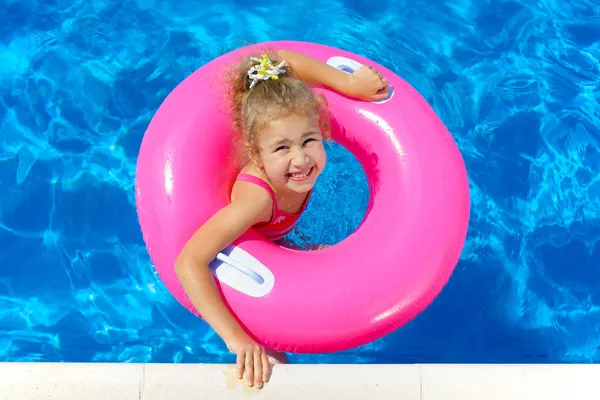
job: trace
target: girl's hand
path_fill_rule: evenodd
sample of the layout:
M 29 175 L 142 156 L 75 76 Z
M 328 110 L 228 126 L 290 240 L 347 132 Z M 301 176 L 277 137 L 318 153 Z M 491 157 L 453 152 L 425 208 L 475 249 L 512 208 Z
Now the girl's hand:
M 259 389 L 263 387 L 263 382 L 268 382 L 270 375 L 270 364 L 265 349 L 243 332 L 233 337 L 225 343 L 232 353 L 237 354 L 236 371 L 238 379 L 242 379 L 244 372 L 246 372 L 247 383 L 251 387 L 255 385 Z
M 368 66 L 363 66 L 349 75 L 348 78 L 348 87 L 347 94 L 360 99 L 370 101 L 383 99 L 388 96 L 388 83 L 387 79 L 383 78 L 382 74 L 372 67 Z

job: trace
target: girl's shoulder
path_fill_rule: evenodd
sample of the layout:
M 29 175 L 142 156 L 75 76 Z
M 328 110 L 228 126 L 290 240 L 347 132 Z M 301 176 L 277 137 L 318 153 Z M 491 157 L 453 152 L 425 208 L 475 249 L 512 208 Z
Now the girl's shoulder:
M 262 171 L 252 163 L 248 163 L 242 167 L 238 175 L 238 180 L 250 181 L 261 186 L 273 197 L 276 190 Z M 249 177 L 252 179 L 247 179 Z
M 239 175 L 245 175 L 244 179 L 236 179 L 232 188 L 230 198 L 231 202 L 246 203 L 251 203 L 253 208 L 259 210 L 260 215 L 259 219 L 261 223 L 269 220 L 272 213 L 274 202 L 274 196 L 272 192 L 269 188 L 268 183 L 261 178 L 260 171 L 250 168 L 242 168 Z M 254 179 L 248 179 L 249 176 Z

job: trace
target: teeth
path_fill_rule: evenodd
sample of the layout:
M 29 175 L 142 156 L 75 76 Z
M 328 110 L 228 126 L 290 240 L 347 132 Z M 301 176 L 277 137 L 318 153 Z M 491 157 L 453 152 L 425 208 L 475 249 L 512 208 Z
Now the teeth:
M 295 178 L 302 178 L 306 176 L 310 173 L 311 169 L 309 169 L 304 172 L 305 173 L 300 174 L 296 173 L 292 173 L 291 176 Z

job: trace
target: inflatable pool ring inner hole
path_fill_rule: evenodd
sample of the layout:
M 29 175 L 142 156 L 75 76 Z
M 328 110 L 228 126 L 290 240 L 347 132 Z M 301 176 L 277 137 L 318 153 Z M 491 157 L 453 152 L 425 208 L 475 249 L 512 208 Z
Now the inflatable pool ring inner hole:
M 167 96 L 150 123 L 142 142 L 137 165 L 136 198 L 139 219 L 145 242 L 155 268 L 167 288 L 184 307 L 199 316 L 177 278 L 173 265 L 185 243 L 198 228 L 229 201 L 230 191 L 240 166 L 234 153 L 234 136 L 224 97 L 226 90 L 218 76 L 243 55 L 249 55 L 268 47 L 301 52 L 350 73 L 364 65 L 374 66 L 387 78 L 392 89 L 388 98 L 375 102 L 359 101 L 323 87 L 314 88 L 327 97 L 332 118 L 332 139 L 347 148 L 361 163 L 369 183 L 370 198 L 365 217 L 357 229 L 342 241 L 328 248 L 316 251 L 294 250 L 269 242 L 252 228 L 219 254 L 210 266 L 225 303 L 246 331 L 266 348 L 295 353 L 321 353 L 347 350 L 367 344 L 392 332 L 414 318 L 430 304 L 446 284 L 459 259 L 466 237 L 470 207 L 467 173 L 462 157 L 449 132 L 423 97 L 405 81 L 388 69 L 362 57 L 336 48 L 310 43 L 285 41 L 248 46 L 223 55 L 200 68 L 184 80 Z

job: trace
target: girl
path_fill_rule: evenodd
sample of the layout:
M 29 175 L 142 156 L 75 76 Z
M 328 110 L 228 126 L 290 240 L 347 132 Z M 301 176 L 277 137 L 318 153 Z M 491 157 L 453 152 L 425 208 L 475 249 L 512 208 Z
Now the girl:
M 375 100 L 387 97 L 387 81 L 375 68 L 364 66 L 351 75 L 303 54 L 281 50 L 268 56 L 243 58 L 233 71 L 230 91 L 234 127 L 243 143 L 245 157 L 249 160 L 242 168 L 232 188 L 229 204 L 220 210 L 195 232 L 183 248 L 175 264 L 177 275 L 193 304 L 206 321 L 224 341 L 231 352 L 237 355 L 237 375 L 240 380 L 245 372 L 249 386 L 261 387 L 270 377 L 270 363 L 287 363 L 285 354 L 268 351 L 258 344 L 244 331 L 223 302 L 208 266 L 215 255 L 252 226 L 270 240 L 279 240 L 291 230 L 308 203 L 313 187 L 327 160 L 322 140 L 329 136 L 325 100 L 314 93 L 306 83 L 317 83 L 361 100 Z

